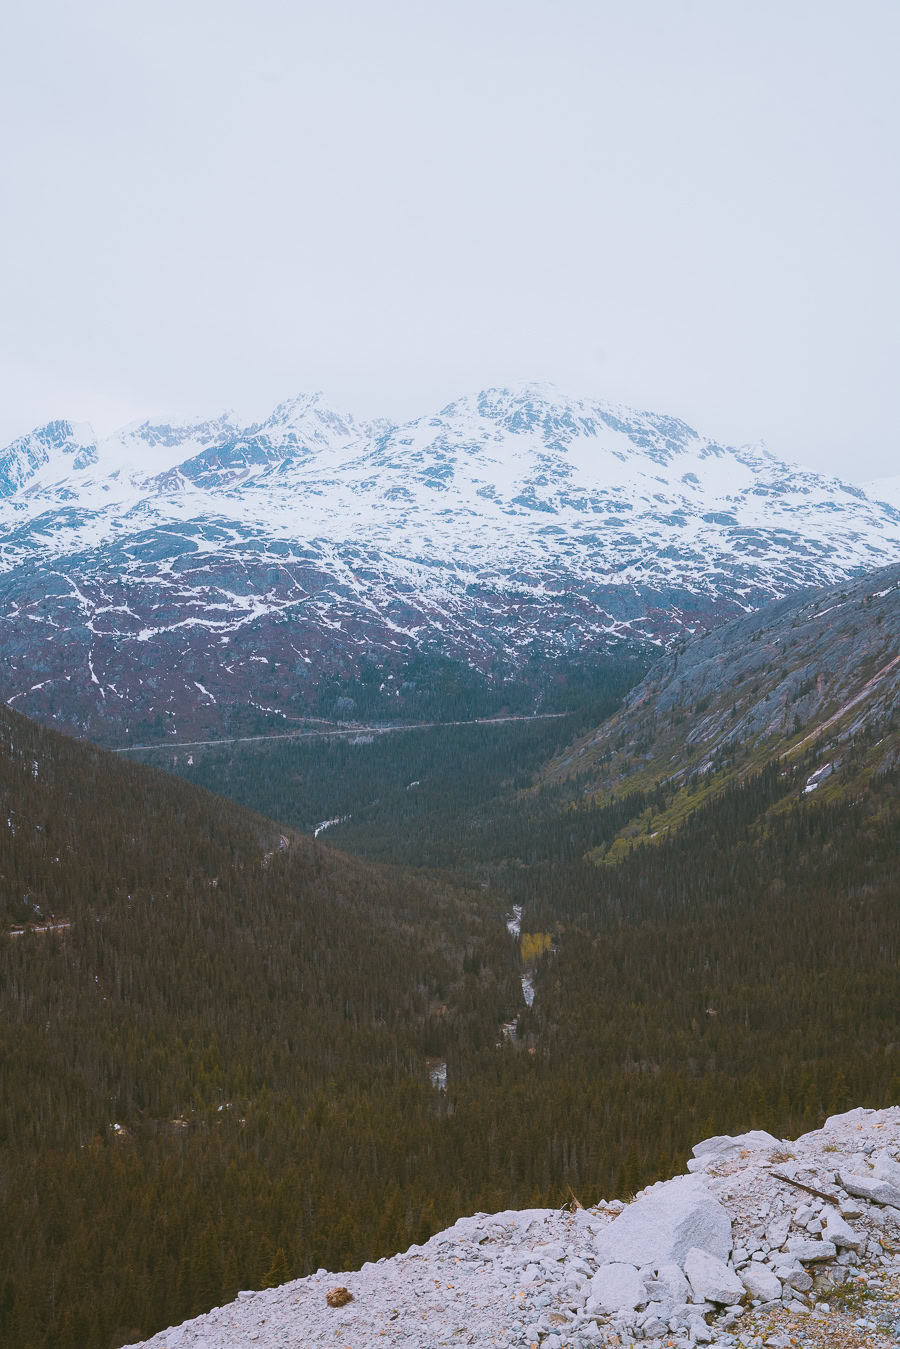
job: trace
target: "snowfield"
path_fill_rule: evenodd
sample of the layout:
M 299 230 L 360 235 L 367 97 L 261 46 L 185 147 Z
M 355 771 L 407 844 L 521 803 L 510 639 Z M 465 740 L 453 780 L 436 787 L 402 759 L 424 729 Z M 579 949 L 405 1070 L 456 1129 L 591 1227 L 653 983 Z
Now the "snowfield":
M 409 424 L 361 423 L 330 410 L 318 394 L 289 400 L 259 424 L 241 429 L 229 414 L 181 425 L 142 423 L 98 442 L 89 428 L 59 421 L 19 439 L 0 453 L 0 610 L 10 657 L 0 675 L 0 694 L 20 710 L 118 740 L 138 722 L 166 718 L 165 734 L 219 730 L 224 705 L 288 699 L 330 674 L 354 675 L 364 658 L 389 667 L 419 651 L 436 652 L 488 672 L 519 667 L 535 652 L 547 656 L 603 649 L 622 640 L 665 644 L 803 586 L 831 583 L 900 558 L 900 508 L 846 483 L 783 463 L 762 447 L 723 447 L 676 419 L 564 395 L 550 385 L 527 385 L 469 395 Z

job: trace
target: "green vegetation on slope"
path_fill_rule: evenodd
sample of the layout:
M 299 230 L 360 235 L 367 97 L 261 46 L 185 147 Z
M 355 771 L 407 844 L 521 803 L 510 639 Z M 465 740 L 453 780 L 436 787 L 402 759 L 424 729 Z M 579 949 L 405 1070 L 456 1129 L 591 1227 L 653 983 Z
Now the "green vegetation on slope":
M 697 1137 L 757 1126 L 794 1134 L 850 1103 L 887 1104 L 900 1094 L 900 892 L 895 865 L 900 826 L 900 771 L 883 769 L 873 725 L 845 749 L 844 781 L 857 783 L 852 795 L 802 794 L 809 763 L 777 760 L 703 797 L 652 847 L 640 846 L 646 823 L 672 807 L 660 784 L 606 800 L 572 782 L 526 787 L 556 722 L 505 730 L 466 728 L 460 745 L 426 731 L 333 751 L 328 742 L 259 761 L 257 785 L 278 801 L 309 800 L 329 819 L 336 789 L 348 791 L 359 814 L 332 832 L 368 858 L 351 859 L 184 782 L 66 740 L 4 711 L 0 774 L 9 824 L 0 837 L 3 927 L 53 916 L 72 927 L 0 939 L 0 1191 L 7 1220 L 0 1230 L 0 1341 L 25 1349 L 111 1349 L 233 1297 L 235 1292 L 317 1269 L 351 1267 L 422 1239 L 464 1212 L 565 1201 L 570 1188 L 585 1202 L 630 1191 L 679 1167 Z M 537 995 L 531 1010 L 521 1006 L 517 946 L 503 922 L 512 901 L 524 903 L 523 933 L 552 935 L 554 950 L 532 955 Z M 383 865 L 425 859 L 455 873 L 454 881 Z M 443 782 L 428 799 L 405 789 L 420 770 Z M 427 1064 L 447 1060 L 448 1091 L 431 1087 Z M 618 866 L 597 866 L 591 855 L 623 840 Z M 384 756 L 348 783 L 340 779 L 373 752 Z M 515 1044 L 498 1027 L 520 1011 Z
M 900 565 L 876 571 L 841 586 L 800 593 L 751 613 L 680 647 L 658 662 L 617 715 L 559 756 L 547 775 L 552 779 L 591 775 L 600 787 L 616 789 L 651 779 L 678 779 L 748 755 L 764 762 L 815 742 L 822 736 L 842 737 L 900 710 Z

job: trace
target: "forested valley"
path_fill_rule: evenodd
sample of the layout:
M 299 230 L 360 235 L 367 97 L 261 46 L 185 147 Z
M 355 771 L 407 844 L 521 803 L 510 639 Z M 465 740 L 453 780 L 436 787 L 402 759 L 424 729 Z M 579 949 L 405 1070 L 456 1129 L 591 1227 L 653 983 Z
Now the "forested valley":
M 794 1134 L 848 1104 L 882 1105 L 900 1099 L 900 1006 L 896 997 L 900 910 L 895 861 L 900 825 L 900 773 L 892 770 L 840 800 L 802 796 L 804 764 L 777 763 L 703 802 L 669 838 L 633 844 L 611 865 L 603 848 L 653 803 L 651 791 L 601 801 L 571 784 L 538 787 L 534 773 L 573 728 L 565 722 L 401 732 L 360 745 L 331 741 L 214 750 L 178 767 L 263 808 L 272 819 L 175 777 L 69 740 L 4 710 L 0 762 L 7 826 L 1 831 L 0 1042 L 0 1341 L 28 1349 L 113 1349 L 255 1288 L 323 1267 L 339 1271 L 402 1249 L 468 1212 L 622 1196 L 683 1165 L 688 1146 L 702 1136 L 756 1126 Z M 523 947 L 533 954 L 534 1006 L 522 1004 L 520 947 L 505 925 L 513 904 L 523 904 Z M 314 840 L 301 829 L 344 812 L 353 817 Z M 432 1084 L 434 1064 L 447 1063 L 446 1091 Z

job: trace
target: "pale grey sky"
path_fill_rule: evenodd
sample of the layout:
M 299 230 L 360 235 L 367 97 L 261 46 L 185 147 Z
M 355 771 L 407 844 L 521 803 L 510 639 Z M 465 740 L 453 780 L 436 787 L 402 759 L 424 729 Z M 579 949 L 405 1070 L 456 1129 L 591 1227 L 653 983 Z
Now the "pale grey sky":
M 92 421 L 101 433 L 137 416 L 234 408 L 249 420 L 295 392 L 322 388 L 335 405 L 365 416 L 406 417 L 435 409 L 459 393 L 514 379 L 549 379 L 569 390 L 680 415 L 704 432 L 732 442 L 764 438 L 775 452 L 854 479 L 900 472 L 896 403 L 900 300 L 898 171 L 900 3 L 889 0 L 322 0 L 10 0 L 0 34 L 0 242 L 0 443 L 56 415 Z

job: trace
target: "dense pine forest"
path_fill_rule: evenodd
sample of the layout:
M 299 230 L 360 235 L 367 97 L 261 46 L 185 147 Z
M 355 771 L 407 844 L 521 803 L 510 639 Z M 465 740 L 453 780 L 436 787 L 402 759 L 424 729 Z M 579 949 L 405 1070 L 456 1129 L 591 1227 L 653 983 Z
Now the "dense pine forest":
M 0 1341 L 25 1349 L 112 1349 L 254 1288 L 317 1269 L 351 1267 L 419 1241 L 464 1212 L 624 1195 L 680 1166 L 697 1137 L 754 1126 L 793 1134 L 849 1103 L 877 1105 L 900 1099 L 900 907 L 895 862 L 900 826 L 900 772 L 884 773 L 842 800 L 798 795 L 805 766 L 776 764 L 701 805 L 669 839 L 636 842 L 611 866 L 603 848 L 653 803 L 650 792 L 602 802 L 569 785 L 536 789 L 532 771 L 554 748 L 564 723 L 476 730 L 400 733 L 369 745 L 265 748 L 255 761 L 276 823 L 197 786 L 62 738 L 4 710 L 0 778 L 3 787 L 0 1066 Z M 524 905 L 523 930 L 535 959 L 535 1006 L 522 1006 L 519 950 L 504 921 L 513 901 Z M 364 856 L 347 857 L 293 827 L 347 806 L 355 817 L 332 835 Z M 228 786 L 224 749 L 193 766 Z M 447 1090 L 433 1087 L 429 1069 L 446 1061 Z M 348 765 L 379 754 L 354 783 Z M 500 1028 L 519 1014 L 514 1037 Z

